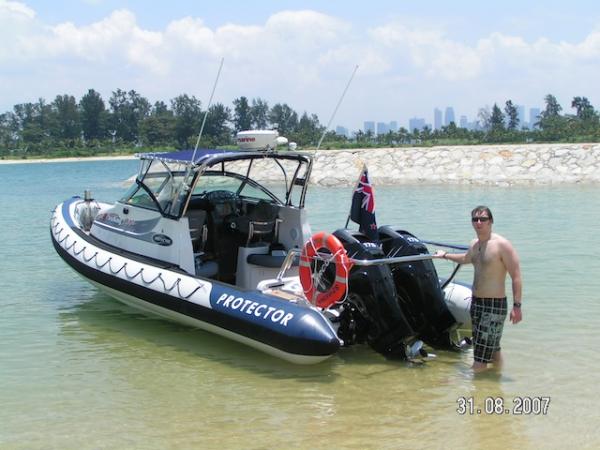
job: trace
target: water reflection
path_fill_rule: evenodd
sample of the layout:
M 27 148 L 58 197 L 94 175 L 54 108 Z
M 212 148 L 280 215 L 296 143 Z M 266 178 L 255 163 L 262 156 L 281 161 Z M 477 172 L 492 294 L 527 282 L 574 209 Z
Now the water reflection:
M 322 373 L 330 373 L 333 366 L 340 363 L 334 357 L 318 365 L 306 366 L 293 365 L 236 342 L 202 330 L 182 325 L 159 318 L 145 315 L 101 293 L 96 290 L 89 301 L 76 304 L 59 314 L 62 325 L 61 330 L 63 335 L 84 341 L 91 352 L 96 352 L 100 349 L 108 349 L 111 359 L 121 352 L 125 352 L 128 359 L 136 356 L 129 354 L 131 347 L 122 343 L 131 342 L 140 345 L 149 351 L 153 351 L 152 346 L 165 358 L 172 359 L 180 364 L 194 364 L 194 360 L 205 360 L 273 378 L 290 378 L 328 383 L 335 380 L 330 377 L 322 377 Z
M 600 441 L 594 402 L 600 333 L 596 318 L 600 313 L 600 263 L 593 250 L 599 248 L 597 187 L 492 188 L 411 186 L 376 188 L 378 223 L 400 225 L 420 237 L 466 243 L 473 235 L 465 216 L 476 203 L 490 204 L 495 213 L 497 231 L 512 239 L 521 254 L 524 280 L 524 322 L 515 327 L 507 323 L 502 343 L 507 362 L 501 376 L 472 377 L 472 353 L 437 352 L 437 358 L 422 365 L 388 361 L 365 346 L 350 347 L 323 364 L 305 367 L 290 364 L 217 336 L 140 314 L 105 296 L 72 273 L 55 254 L 48 238 L 49 211 L 61 200 L 92 186 L 96 198 L 114 201 L 123 192 L 119 183 L 135 172 L 136 163 L 118 162 L 0 167 L 0 199 L 7 205 L 0 220 L 7 237 L 1 264 L 0 382 L 0 447 L 55 448 L 362 448 L 597 448 Z M 506 403 L 516 396 L 548 395 L 552 399 L 547 416 L 482 415 L 466 416 L 456 413 L 458 396 L 472 396 L 482 407 L 486 397 L 503 397 Z M 332 230 L 343 225 L 350 203 L 351 189 L 310 189 L 309 210 L 313 231 Z M 19 186 L 19 204 L 15 204 L 14 187 Z

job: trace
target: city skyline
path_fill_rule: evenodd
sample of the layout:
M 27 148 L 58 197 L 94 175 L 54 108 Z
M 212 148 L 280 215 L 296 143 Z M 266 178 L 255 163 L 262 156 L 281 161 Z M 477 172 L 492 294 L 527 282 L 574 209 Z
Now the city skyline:
M 563 2 L 534 0 L 526 3 L 508 0 L 501 4 L 429 2 L 424 4 L 377 0 L 367 8 L 357 0 L 322 2 L 311 0 L 260 1 L 255 4 L 234 0 L 225 5 L 179 0 L 149 4 L 141 0 L 58 0 L 54 2 L 0 0 L 0 112 L 11 111 L 14 105 L 44 99 L 51 103 L 57 95 L 69 94 L 79 99 L 90 89 L 97 90 L 106 102 L 116 89 L 134 90 L 151 101 L 167 101 L 185 93 L 207 103 L 222 57 L 225 61 L 213 100 L 228 106 L 239 96 L 265 99 L 269 104 L 286 103 L 298 112 L 316 113 L 322 123 L 327 123 L 356 65 L 360 66 L 333 121 L 354 130 L 361 129 L 366 119 L 407 125 L 411 118 L 425 118 L 427 123 L 435 124 L 431 112 L 438 104 L 444 117 L 446 105 L 453 105 L 458 124 L 462 115 L 473 121 L 479 108 L 511 99 L 515 104 L 541 105 L 546 94 L 553 94 L 567 112 L 574 96 L 586 96 L 592 104 L 600 104 L 600 87 L 596 81 L 600 68 L 600 4 L 586 1 Z
M 475 117 L 469 120 L 469 116 L 462 114 L 459 116 L 459 120 L 456 120 L 456 114 L 453 106 L 446 106 L 444 109 L 450 114 L 442 114 L 440 107 L 434 107 L 432 116 L 434 121 L 429 121 L 425 118 L 421 117 L 411 117 L 406 125 L 398 125 L 398 121 L 394 120 L 387 122 L 369 120 L 363 121 L 363 126 L 359 129 L 364 132 L 370 131 L 375 135 L 385 134 L 388 131 L 398 131 L 401 126 L 411 133 L 415 129 L 422 130 L 425 126 L 432 130 L 438 130 L 447 125 L 453 122 L 459 127 L 471 130 L 480 128 L 479 118 Z M 524 126 L 529 129 L 533 129 L 543 108 L 539 107 L 532 107 L 526 108 L 525 105 L 515 105 L 519 122 L 519 130 Z M 334 131 L 338 134 L 350 137 L 352 133 L 359 130 L 353 130 L 343 125 L 337 125 Z M 504 113 L 504 105 L 498 105 Z M 381 127 L 387 124 L 387 128 Z M 378 132 L 381 128 L 384 132 Z

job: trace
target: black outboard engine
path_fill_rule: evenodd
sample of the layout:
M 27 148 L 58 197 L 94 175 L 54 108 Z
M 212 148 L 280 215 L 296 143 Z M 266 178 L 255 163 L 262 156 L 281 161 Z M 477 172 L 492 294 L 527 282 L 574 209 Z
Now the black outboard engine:
M 390 265 L 401 309 L 407 321 L 416 332 L 419 338 L 434 347 L 450 348 L 454 347 L 450 339 L 449 331 L 456 322 L 446 305 L 434 264 L 430 259 L 411 262 L 394 264 Z M 429 254 L 426 246 L 417 238 L 409 232 L 401 230 L 396 230 L 389 226 L 381 226 L 378 231 L 383 250 L 387 257 L 395 257 L 424 254 Z
M 421 343 L 417 341 L 416 332 L 408 322 L 397 300 L 396 288 L 392 272 L 388 265 L 361 266 L 354 265 L 349 274 L 347 300 L 339 307 L 341 311 L 339 321 L 338 336 L 348 345 L 355 343 L 367 343 L 374 349 L 387 357 L 405 359 L 407 355 L 407 348 L 420 348 Z M 367 237 L 361 233 L 341 228 L 333 233 L 343 244 L 350 258 L 366 260 L 384 258 L 384 254 L 379 246 L 368 241 Z

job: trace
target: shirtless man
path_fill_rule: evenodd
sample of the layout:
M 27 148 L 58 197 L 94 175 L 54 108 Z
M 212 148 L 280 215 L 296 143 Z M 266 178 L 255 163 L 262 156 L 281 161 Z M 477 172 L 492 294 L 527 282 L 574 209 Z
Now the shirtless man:
M 471 213 L 471 220 L 477 236 L 470 244 L 467 253 L 458 254 L 439 251 L 433 256 L 452 261 L 459 264 L 473 264 L 474 268 L 473 292 L 471 311 L 474 351 L 474 362 L 472 368 L 475 373 L 485 370 L 491 361 L 498 370 L 503 364 L 500 348 L 500 341 L 507 312 L 507 303 L 505 289 L 506 273 L 510 275 L 512 282 L 513 307 L 510 313 L 510 321 L 515 325 L 522 320 L 521 304 L 522 284 L 518 255 L 510 242 L 505 238 L 492 232 L 493 217 L 489 208 L 485 206 L 478 206 Z

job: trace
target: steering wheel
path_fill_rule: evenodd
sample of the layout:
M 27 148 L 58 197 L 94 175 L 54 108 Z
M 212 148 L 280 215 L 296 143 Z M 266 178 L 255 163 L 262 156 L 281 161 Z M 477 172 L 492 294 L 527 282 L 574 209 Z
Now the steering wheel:
M 207 193 L 206 196 L 210 203 L 214 205 L 232 202 L 237 202 L 237 195 L 233 192 L 225 190 L 216 190 Z
M 225 190 L 218 190 L 207 193 L 207 198 L 213 212 L 213 218 L 219 222 L 225 221 L 228 228 L 235 229 L 235 225 L 231 225 L 234 218 L 238 216 L 238 201 L 239 197 L 233 192 Z

